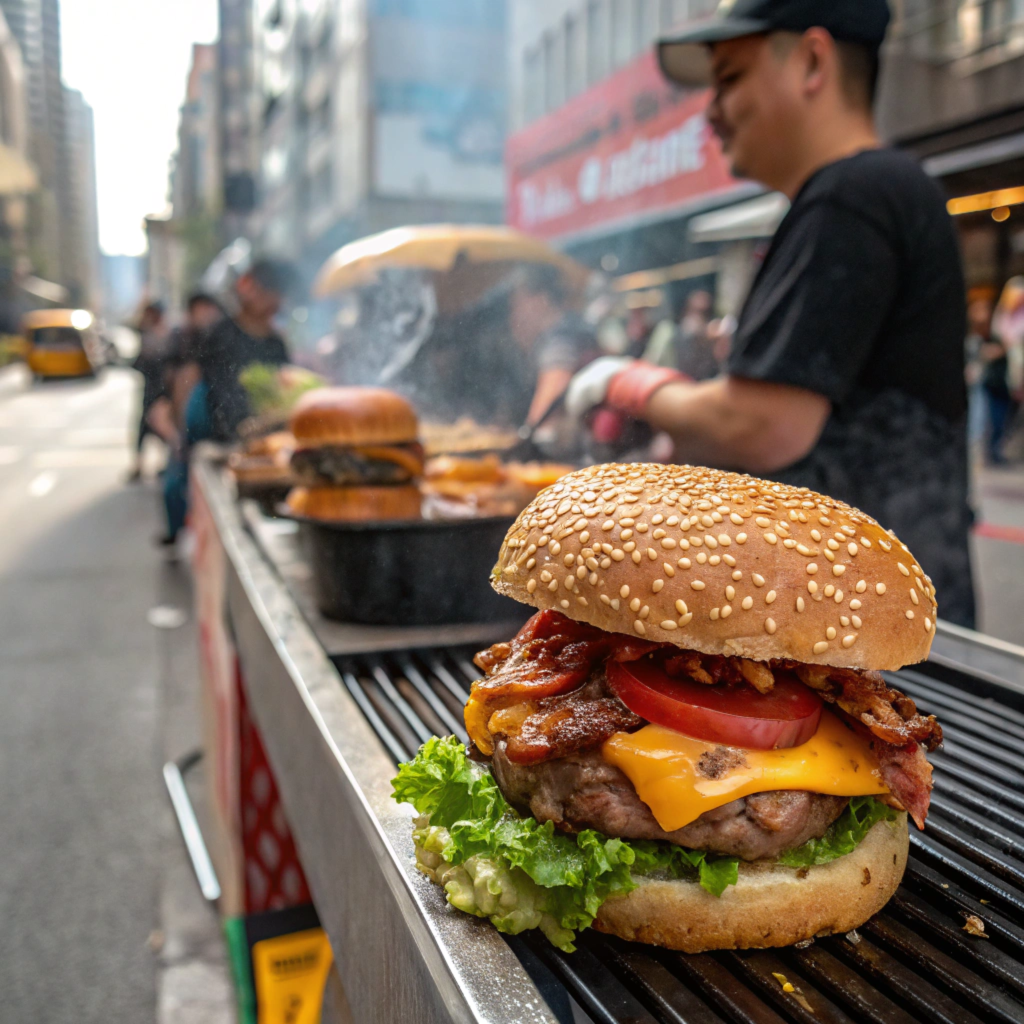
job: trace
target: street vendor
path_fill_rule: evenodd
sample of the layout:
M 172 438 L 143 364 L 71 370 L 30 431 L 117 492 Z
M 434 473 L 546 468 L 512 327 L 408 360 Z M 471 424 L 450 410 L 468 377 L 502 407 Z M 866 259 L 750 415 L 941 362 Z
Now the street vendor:
M 938 188 L 910 158 L 880 145 L 872 114 L 880 49 L 890 18 L 886 0 L 736 0 L 722 3 L 712 19 L 659 42 L 660 63 L 668 78 L 691 85 L 704 73 L 714 89 L 707 116 L 735 173 L 783 193 L 791 201 L 742 309 L 724 376 L 698 384 L 674 370 L 628 360 L 603 358 L 578 373 L 569 389 L 568 410 L 582 419 L 598 408 L 647 421 L 673 438 L 678 461 L 743 470 L 832 495 L 867 511 L 909 545 L 941 594 L 943 619 L 972 627 L 975 613 L 968 548 L 966 400 L 963 372 L 965 286 L 955 233 Z

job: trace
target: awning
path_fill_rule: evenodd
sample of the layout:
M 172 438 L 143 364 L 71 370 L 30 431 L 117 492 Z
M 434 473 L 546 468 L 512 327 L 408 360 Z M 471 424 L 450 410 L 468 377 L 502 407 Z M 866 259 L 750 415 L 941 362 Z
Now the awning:
M 689 239 L 693 242 L 723 242 L 772 237 L 789 208 L 789 201 L 781 193 L 773 192 L 729 207 L 694 217 L 689 224 Z
M 32 192 L 36 189 L 38 183 L 36 173 L 31 164 L 20 154 L 15 150 L 6 145 L 0 143 L 0 196 L 20 195 Z
M 931 177 L 940 177 L 993 165 L 1008 160 L 1024 156 L 1024 132 L 1021 132 L 926 158 L 922 163 L 924 169 Z

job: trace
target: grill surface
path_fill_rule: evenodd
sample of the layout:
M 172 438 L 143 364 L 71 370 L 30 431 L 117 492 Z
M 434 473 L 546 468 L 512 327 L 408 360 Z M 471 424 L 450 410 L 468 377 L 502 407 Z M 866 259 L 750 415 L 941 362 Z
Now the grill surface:
M 944 724 L 945 748 L 933 755 L 935 786 L 926 832 L 911 828 L 911 854 L 903 885 L 885 910 L 856 933 L 819 940 L 803 948 L 684 955 L 611 939 L 589 931 L 579 934 L 577 953 L 563 954 L 532 933 L 509 941 L 528 969 L 541 961 L 597 1024 L 845 1024 L 1024 1022 L 1024 835 L 1024 706 L 1011 692 L 951 668 L 931 664 L 895 674 L 893 683 Z M 409 759 L 431 734 L 466 737 L 461 715 L 471 681 L 479 676 L 468 648 L 438 648 L 336 660 L 345 685 L 396 762 Z M 962 930 L 968 914 L 982 919 L 988 938 L 978 938 Z M 564 995 L 544 989 L 557 1014 Z M 795 989 L 787 994 L 774 974 L 784 975 Z

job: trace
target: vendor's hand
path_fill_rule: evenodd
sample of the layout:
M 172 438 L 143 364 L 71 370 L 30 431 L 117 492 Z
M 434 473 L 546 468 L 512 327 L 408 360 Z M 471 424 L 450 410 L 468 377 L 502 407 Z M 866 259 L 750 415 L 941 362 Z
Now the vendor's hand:
M 605 356 L 597 359 L 587 365 L 572 378 L 566 392 L 565 407 L 568 414 L 575 420 L 581 420 L 592 410 L 604 404 L 610 383 L 619 373 L 633 365 L 637 361 L 627 357 L 613 356 Z

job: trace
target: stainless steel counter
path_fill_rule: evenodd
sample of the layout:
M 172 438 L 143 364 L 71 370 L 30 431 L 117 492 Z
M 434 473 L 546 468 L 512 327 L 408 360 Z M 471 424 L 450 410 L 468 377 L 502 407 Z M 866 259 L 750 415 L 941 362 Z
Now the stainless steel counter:
M 255 542 L 225 481 L 214 464 L 200 462 L 193 470 L 209 504 L 228 557 L 228 612 L 243 667 L 252 714 L 260 729 L 276 777 L 320 918 L 329 936 L 354 1019 L 360 1022 L 510 1022 L 555 1024 L 556 1019 L 510 948 L 489 924 L 451 911 L 439 890 L 414 869 L 409 808 L 396 805 L 390 796 L 391 762 L 345 688 L 326 651 L 283 582 Z M 436 629 L 411 643 L 465 641 L 478 635 Z M 345 644 L 359 648 L 358 635 L 342 634 Z

